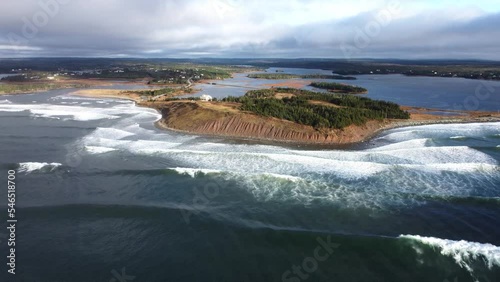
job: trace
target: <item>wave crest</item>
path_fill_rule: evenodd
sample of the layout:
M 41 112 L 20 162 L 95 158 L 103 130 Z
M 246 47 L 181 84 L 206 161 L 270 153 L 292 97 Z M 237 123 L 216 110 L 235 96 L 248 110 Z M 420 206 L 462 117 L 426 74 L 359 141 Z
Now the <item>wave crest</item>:
M 63 165 L 60 163 L 55 163 L 29 162 L 19 163 L 19 167 L 18 171 L 20 172 L 29 173 L 37 171 L 52 171 L 61 166 Z
M 483 243 L 471 242 L 463 240 L 457 241 L 432 237 L 425 237 L 417 235 L 400 235 L 399 238 L 412 240 L 413 241 L 439 249 L 441 254 L 452 258 L 460 267 L 464 268 L 473 276 L 473 269 L 471 265 L 474 260 L 483 260 L 489 269 L 491 269 L 495 266 L 500 268 L 500 247 L 487 243 Z

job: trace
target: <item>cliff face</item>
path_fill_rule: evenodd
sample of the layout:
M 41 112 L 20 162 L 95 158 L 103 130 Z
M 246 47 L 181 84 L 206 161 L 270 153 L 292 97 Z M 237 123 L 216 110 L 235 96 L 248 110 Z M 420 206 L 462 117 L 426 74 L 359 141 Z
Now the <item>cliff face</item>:
M 362 141 L 381 128 L 382 123 L 377 121 L 372 121 L 363 126 L 351 126 L 342 130 L 329 130 L 325 132 L 320 132 L 309 126 L 301 125 L 289 121 L 266 117 L 258 116 L 250 113 L 240 112 L 229 107 L 219 106 L 212 106 L 208 107 L 201 102 L 173 102 L 167 107 L 161 109 L 163 118 L 160 124 L 168 128 L 200 134 L 209 135 L 250 138 L 291 142 L 298 143 L 337 144 L 344 144 Z

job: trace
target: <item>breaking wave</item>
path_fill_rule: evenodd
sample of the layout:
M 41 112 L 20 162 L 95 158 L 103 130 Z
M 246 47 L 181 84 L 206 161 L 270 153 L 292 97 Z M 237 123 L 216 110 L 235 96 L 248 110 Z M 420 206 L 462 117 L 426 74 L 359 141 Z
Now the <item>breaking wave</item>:
M 183 168 L 180 167 L 176 168 L 170 168 L 167 170 L 171 170 L 183 175 L 187 175 L 193 178 L 200 175 L 218 174 L 219 175 L 237 175 L 241 176 L 243 174 L 239 173 L 230 172 L 226 172 L 219 170 L 212 169 L 190 168 Z M 249 173 L 248 176 L 251 177 L 259 176 L 263 178 L 271 178 L 285 180 L 293 182 L 298 182 L 296 181 L 304 180 L 302 178 L 290 175 L 277 174 L 269 173 L 254 173 L 256 174 Z
M 85 147 L 88 152 L 92 154 L 101 154 L 109 152 L 116 151 L 116 149 L 112 148 L 103 147 L 91 146 L 87 146 Z
M 450 138 L 450 139 L 459 140 L 464 140 L 468 138 L 467 136 L 453 136 L 451 137 Z
M 318 200 L 372 208 L 394 205 L 408 206 L 417 203 L 423 203 L 430 197 L 445 199 L 449 197 L 499 197 L 498 193 L 489 187 L 499 182 L 500 169 L 495 158 L 465 143 L 461 146 L 448 146 L 451 137 L 464 136 L 475 138 L 479 136 L 491 136 L 498 133 L 500 128 L 498 123 L 448 125 L 431 125 L 394 129 L 375 139 L 380 145 L 374 148 L 359 150 L 301 150 L 269 145 L 230 144 L 196 136 L 149 129 L 145 125 L 149 125 L 160 116 L 156 111 L 137 107 L 129 102 L 102 109 L 109 115 L 123 115 L 119 119 L 97 128 L 91 133 L 74 143 L 75 150 L 90 154 L 101 154 L 117 150 L 122 154 L 139 155 L 164 160 L 157 164 L 151 163 L 151 169 L 165 170 L 166 165 L 177 173 L 194 177 L 205 175 L 235 182 L 260 200 L 292 201 L 308 204 Z M 482 182 L 488 185 L 473 185 L 478 182 Z
M 29 111 L 31 115 L 35 117 L 65 119 L 65 120 L 86 121 L 109 119 L 117 119 L 121 117 L 133 115 L 135 119 L 154 116 L 158 118 L 159 114 L 155 111 L 151 109 L 141 109 L 130 103 L 117 105 L 109 108 L 89 107 L 65 104 L 64 105 L 44 104 L 16 104 L 0 103 L 0 112 L 18 112 Z M 75 103 L 82 104 L 77 102 Z
M 63 165 L 60 163 L 54 163 L 34 162 L 23 162 L 25 163 L 20 163 L 19 166 L 18 171 L 20 172 L 29 173 L 37 171 L 43 171 L 50 172 Z
M 399 238 L 411 240 L 419 244 L 423 244 L 439 250 L 440 254 L 451 258 L 461 267 L 465 269 L 474 277 L 474 269 L 473 264 L 484 262 L 489 270 L 495 267 L 500 267 L 500 247 L 491 244 L 485 243 L 469 242 L 464 240 L 456 241 L 431 237 L 425 237 L 417 235 L 400 235 Z M 417 253 L 421 252 L 417 245 L 413 246 L 417 251 Z
M 169 170 L 172 170 L 178 172 L 176 173 L 187 175 L 193 177 L 193 178 L 197 176 L 197 175 L 204 174 L 204 175 L 209 174 L 219 173 L 222 171 L 218 170 L 206 169 L 184 168 L 173 168 Z

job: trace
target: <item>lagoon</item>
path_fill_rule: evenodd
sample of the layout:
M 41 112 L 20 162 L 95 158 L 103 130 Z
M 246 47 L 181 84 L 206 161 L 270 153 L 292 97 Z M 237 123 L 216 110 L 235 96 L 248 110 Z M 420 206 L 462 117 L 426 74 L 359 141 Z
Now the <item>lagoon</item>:
M 202 90 L 193 96 L 198 97 L 205 93 L 219 99 L 229 96 L 243 96 L 248 90 L 256 89 L 269 88 L 271 84 L 279 84 L 294 81 L 305 83 L 312 81 L 320 81 L 344 83 L 357 85 L 368 89 L 367 97 L 375 99 L 395 102 L 401 105 L 449 110 L 465 110 L 496 111 L 500 109 L 500 81 L 489 81 L 458 78 L 426 77 L 411 77 L 398 74 L 390 75 L 356 75 L 357 80 L 305 79 L 279 80 L 249 79 L 246 74 L 235 74 L 233 78 L 222 81 L 212 81 L 217 85 L 207 84 L 197 84 L 196 88 Z M 266 71 L 274 73 L 278 70 L 288 73 L 301 75 L 306 74 L 332 74 L 331 71 L 316 69 L 270 68 Z M 318 91 L 326 91 L 308 86 L 304 86 L 303 89 Z

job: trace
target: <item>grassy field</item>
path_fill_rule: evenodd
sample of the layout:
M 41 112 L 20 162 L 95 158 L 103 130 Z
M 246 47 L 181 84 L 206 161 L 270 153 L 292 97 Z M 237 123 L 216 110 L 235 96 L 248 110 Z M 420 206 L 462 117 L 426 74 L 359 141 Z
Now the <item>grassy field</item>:
M 82 84 L 64 84 L 34 83 L 25 83 L 21 84 L 0 84 L 0 94 L 6 94 L 27 93 L 41 91 L 46 91 L 55 89 L 68 88 L 81 88 L 88 87 L 88 85 Z

